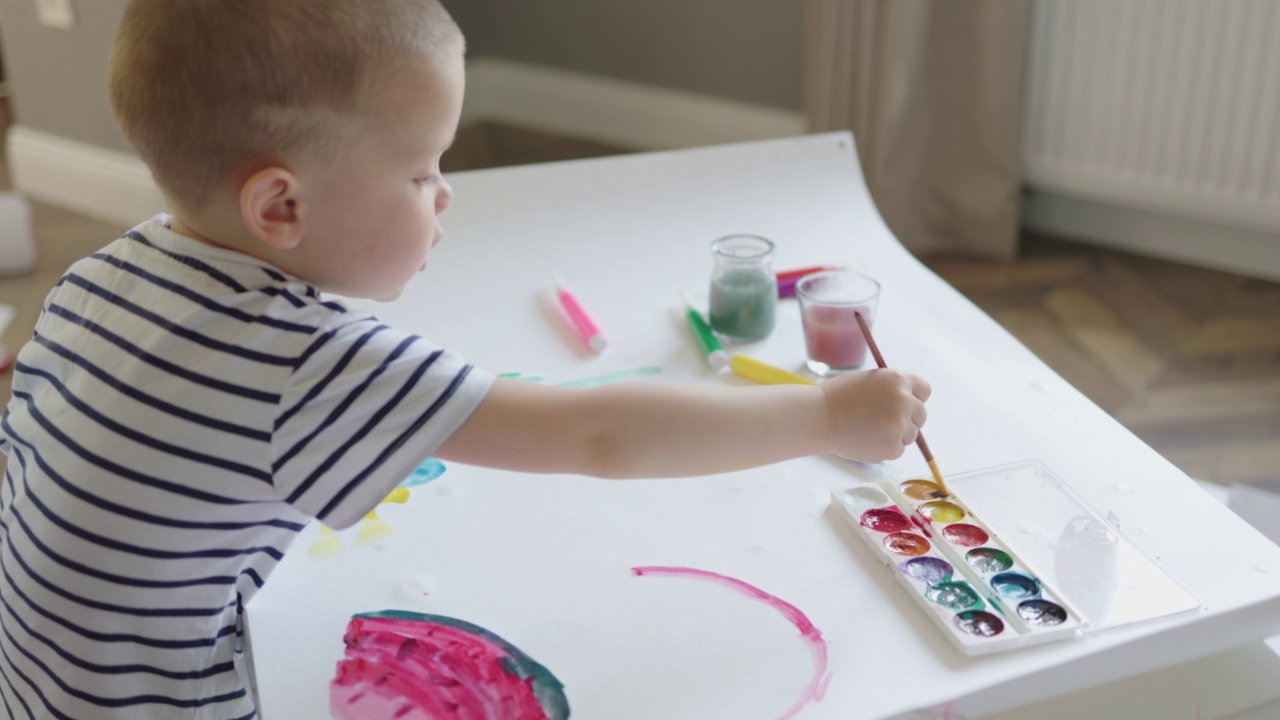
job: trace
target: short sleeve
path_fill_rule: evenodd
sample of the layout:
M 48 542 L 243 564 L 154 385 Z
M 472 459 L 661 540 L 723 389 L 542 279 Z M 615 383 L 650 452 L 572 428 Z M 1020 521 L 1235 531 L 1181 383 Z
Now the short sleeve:
M 289 504 L 337 529 L 353 525 L 440 446 L 469 416 L 491 386 L 494 377 L 466 363 L 458 354 L 439 347 L 418 336 L 383 325 L 371 317 L 345 318 L 346 322 L 317 331 L 301 354 L 281 399 L 274 422 L 272 479 L 278 492 Z

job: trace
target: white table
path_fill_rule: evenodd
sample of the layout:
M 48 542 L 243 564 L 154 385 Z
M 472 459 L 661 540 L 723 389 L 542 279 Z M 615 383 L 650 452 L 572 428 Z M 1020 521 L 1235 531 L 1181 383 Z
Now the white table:
M 463 173 L 451 176 L 458 198 L 444 218 L 447 236 L 424 273 L 391 306 L 370 306 L 386 321 L 418 331 L 494 372 L 518 372 L 554 382 L 660 366 L 656 380 L 706 383 L 739 382 L 711 374 L 676 313 L 680 291 L 706 288 L 710 240 L 734 232 L 758 233 L 778 242 L 778 269 L 825 263 L 859 266 L 884 284 L 876 337 L 890 364 L 924 375 L 934 385 L 927 436 L 944 472 L 956 473 L 1034 457 L 1046 464 L 1196 595 L 1205 607 L 1199 614 L 976 659 L 960 656 L 828 508 L 830 490 L 862 481 L 850 464 L 817 457 L 703 479 L 617 482 L 558 476 L 527 476 L 456 465 L 401 506 L 383 505 L 378 514 L 400 530 L 379 544 L 315 561 L 305 551 L 320 531 L 312 525 L 247 610 L 263 715 L 268 720 L 323 717 L 346 622 L 356 613 L 393 608 L 458 617 L 498 633 L 547 667 L 562 681 L 575 718 L 777 718 L 793 703 L 814 670 L 808 648 L 773 610 L 714 586 L 668 578 L 635 578 L 628 571 L 636 565 L 690 566 L 738 578 L 799 607 L 828 640 L 831 677 L 824 699 L 803 707 L 800 718 L 879 718 L 951 701 L 966 716 L 984 714 L 1205 656 L 1280 634 L 1280 551 L 1061 379 L 982 312 L 911 257 L 889 233 L 872 206 L 847 133 L 719 147 Z M 579 351 L 545 300 L 554 271 L 562 275 L 604 329 L 611 346 L 601 358 Z M 784 305 L 775 334 L 748 352 L 789 370 L 800 367 L 804 350 L 797 309 Z M 927 475 L 923 460 L 912 451 L 896 469 Z

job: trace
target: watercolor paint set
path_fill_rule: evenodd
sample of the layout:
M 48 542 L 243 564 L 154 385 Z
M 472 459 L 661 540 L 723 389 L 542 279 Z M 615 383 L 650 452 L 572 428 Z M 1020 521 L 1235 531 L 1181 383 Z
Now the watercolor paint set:
M 948 477 L 949 495 L 943 496 L 933 479 L 885 480 L 833 491 L 833 503 L 904 587 L 963 654 L 978 655 L 1075 637 L 1091 632 L 1200 609 L 1198 600 L 1101 517 L 1044 465 L 1034 460 Z

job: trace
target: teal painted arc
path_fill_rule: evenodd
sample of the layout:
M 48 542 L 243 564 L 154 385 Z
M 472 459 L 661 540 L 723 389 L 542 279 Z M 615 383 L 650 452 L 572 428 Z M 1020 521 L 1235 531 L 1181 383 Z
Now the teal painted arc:
M 531 687 L 535 697 L 546 713 L 548 720 L 568 720 L 570 712 L 567 699 L 563 690 L 564 686 L 550 671 L 512 644 L 489 630 L 469 622 L 451 617 L 400 610 L 385 610 L 353 615 L 357 618 L 386 618 L 443 625 L 455 628 L 480 638 L 503 650 L 507 654 L 500 662 L 506 671 L 523 681 L 532 679 Z
M 543 378 L 539 376 L 526 376 L 518 372 L 510 372 L 508 373 L 500 373 L 495 377 L 506 379 L 510 379 L 524 382 L 535 383 L 539 383 L 543 381 Z
M 554 384 L 558 387 L 571 388 L 588 388 L 601 387 L 659 374 L 663 372 L 663 368 L 659 366 L 645 366 L 637 368 L 618 371 L 606 374 L 573 380 Z M 497 377 L 524 382 L 541 383 L 545 378 L 538 376 L 526 376 L 519 372 L 499 373 Z
M 560 383 L 556 386 L 567 388 L 590 388 L 601 387 L 659 374 L 663 372 L 663 368 L 659 366 L 648 366 L 638 368 L 619 371 L 602 375 Z

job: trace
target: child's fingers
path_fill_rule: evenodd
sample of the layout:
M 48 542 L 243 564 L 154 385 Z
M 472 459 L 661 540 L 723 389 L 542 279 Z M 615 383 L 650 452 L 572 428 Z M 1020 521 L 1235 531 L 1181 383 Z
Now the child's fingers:
M 918 429 L 923 427 L 927 420 L 927 410 L 923 402 L 914 403 L 911 412 L 911 420 L 914 426 Z
M 903 436 L 902 443 L 903 447 L 908 446 L 915 442 L 919 434 L 919 428 L 913 424 L 908 424 L 906 431 Z
M 925 379 L 913 374 L 908 374 L 911 384 L 911 390 L 913 395 L 921 401 L 927 401 L 931 394 L 931 386 Z

